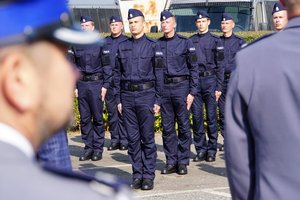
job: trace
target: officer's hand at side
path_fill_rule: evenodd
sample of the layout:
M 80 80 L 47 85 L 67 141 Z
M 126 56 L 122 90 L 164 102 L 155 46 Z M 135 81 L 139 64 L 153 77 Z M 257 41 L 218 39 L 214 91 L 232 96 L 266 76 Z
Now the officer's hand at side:
M 215 91 L 216 101 L 218 101 L 222 93 L 221 91 Z
M 119 113 L 122 115 L 122 104 L 121 103 L 117 105 L 119 106 L 117 106 L 118 108 Z
M 194 96 L 190 94 L 187 96 L 187 110 L 190 110 L 192 104 L 194 99 Z
M 78 89 L 75 89 L 74 92 L 75 97 L 78 98 Z
M 156 104 L 154 104 L 154 108 L 153 109 L 156 116 L 158 114 L 160 110 L 160 106 Z
M 106 88 L 102 87 L 101 89 L 101 93 L 102 101 L 106 100 L 105 99 L 106 94 L 107 90 Z

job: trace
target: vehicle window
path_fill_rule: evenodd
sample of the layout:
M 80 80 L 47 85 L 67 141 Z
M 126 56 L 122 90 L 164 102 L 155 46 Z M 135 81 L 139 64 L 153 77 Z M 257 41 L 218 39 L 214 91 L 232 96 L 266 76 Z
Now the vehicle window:
M 238 26 L 236 27 L 236 31 L 247 31 L 250 29 L 251 7 L 251 3 L 247 2 L 226 2 L 222 3 L 209 3 L 208 5 L 204 3 L 188 4 L 177 4 L 171 5 L 170 10 L 176 17 L 177 23 L 177 27 L 176 32 L 193 32 L 197 30 L 194 23 L 196 14 L 198 10 L 206 10 L 210 16 L 211 20 L 210 31 L 216 31 L 216 32 L 220 31 L 220 27 L 221 17 L 222 13 L 225 12 L 229 13 L 234 17 L 235 21 Z

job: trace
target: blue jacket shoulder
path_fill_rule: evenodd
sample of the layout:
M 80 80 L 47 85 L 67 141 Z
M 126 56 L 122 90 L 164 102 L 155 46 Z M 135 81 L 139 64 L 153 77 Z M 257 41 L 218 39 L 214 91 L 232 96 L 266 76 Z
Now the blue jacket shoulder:
M 234 33 L 234 37 L 240 40 L 244 40 L 242 41 L 246 40 L 242 37 L 235 34 Z
M 210 33 L 211 36 L 217 39 L 220 39 L 220 36 Z
M 152 42 L 157 43 L 157 40 L 151 38 L 147 36 L 146 35 L 147 40 L 151 41 Z
M 179 38 L 187 40 L 189 38 L 180 34 L 177 34 L 177 35 Z
M 128 38 L 126 38 L 122 41 L 119 43 L 122 44 L 127 42 L 131 39 L 127 37 Z
M 188 38 L 192 39 L 198 36 L 198 33 L 196 33 L 191 36 Z

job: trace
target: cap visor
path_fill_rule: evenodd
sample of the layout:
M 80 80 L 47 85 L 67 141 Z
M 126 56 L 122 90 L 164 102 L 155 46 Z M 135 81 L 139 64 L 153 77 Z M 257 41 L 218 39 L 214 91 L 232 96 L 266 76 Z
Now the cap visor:
M 100 38 L 99 32 L 94 31 L 92 32 L 85 32 L 81 30 L 76 30 L 64 27 L 60 27 L 53 31 L 53 38 L 59 42 L 69 45 L 100 45 L 104 43 L 104 40 Z

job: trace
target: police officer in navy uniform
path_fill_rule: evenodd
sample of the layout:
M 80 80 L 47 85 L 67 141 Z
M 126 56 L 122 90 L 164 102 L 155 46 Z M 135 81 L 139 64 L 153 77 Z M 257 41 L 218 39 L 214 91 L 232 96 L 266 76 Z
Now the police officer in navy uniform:
M 111 143 L 108 149 L 109 151 L 118 149 L 123 150 L 127 150 L 128 146 L 127 134 L 125 128 L 123 120 L 123 116 L 119 113 L 117 109 L 116 92 L 114 84 L 114 79 L 113 77 L 106 94 L 105 101 L 108 114 L 108 120 L 109 130 L 111 134 Z M 122 20 L 120 16 L 112 16 L 110 19 L 110 27 L 111 35 L 105 38 L 106 45 L 110 52 L 110 56 L 111 66 L 114 73 L 115 67 L 115 60 L 118 47 L 120 42 L 124 41 L 128 39 L 128 37 L 122 34 L 123 24 Z
M 54 135 L 44 143 L 38 151 L 36 156 L 39 163 L 43 166 L 50 166 L 65 170 L 72 170 L 72 165 L 70 157 L 70 153 L 69 149 L 68 142 L 67 134 L 65 130 L 61 130 Z
M 272 14 L 273 23 L 276 30 L 277 31 L 281 31 L 286 25 L 288 21 L 287 13 L 286 9 L 280 2 L 276 2 L 273 7 Z
M 78 97 L 78 103 L 80 115 L 80 120 L 82 139 L 85 145 L 83 155 L 78 159 L 81 161 L 92 159 L 92 161 L 101 160 L 105 138 L 104 140 L 103 111 L 103 102 L 111 80 L 112 72 L 110 64 L 110 56 L 109 51 L 105 46 L 95 45 L 90 47 L 73 46 L 71 49 L 71 55 L 73 58 L 75 64 L 81 73 L 81 77 L 77 83 Z M 82 16 L 80 20 L 82 29 L 86 31 L 92 31 L 95 29 L 93 19 L 89 16 Z
M 5 28 L 0 30 L 0 111 L 0 158 L 1 162 L 0 171 L 0 186 L 1 199 L 48 200 L 59 199 L 80 200 L 84 199 L 97 200 L 131 199 L 128 191 L 124 185 L 116 181 L 116 177 L 112 177 L 106 174 L 96 174 L 97 177 L 92 177 L 67 171 L 41 168 L 34 156 L 43 143 L 57 132 L 66 128 L 72 118 L 73 100 L 73 94 L 78 73 L 66 58 L 66 52 L 69 45 L 100 45 L 99 32 L 83 32 L 73 22 L 72 17 L 65 0 L 1 0 L 0 5 L 0 22 Z
M 234 34 L 233 31 L 235 24 L 233 17 L 229 14 L 227 13 L 223 13 L 221 17 L 221 30 L 224 34 L 220 37 L 223 43 L 224 49 L 224 58 L 223 62 L 224 68 L 224 79 L 222 93 L 220 98 L 218 102 L 219 111 L 220 125 L 220 132 L 224 139 L 224 133 L 225 127 L 224 129 L 225 121 L 224 117 L 225 103 L 225 99 L 227 90 L 227 86 L 229 82 L 231 72 L 235 67 L 235 63 L 234 61 L 235 55 L 241 48 L 245 43 L 244 39 Z M 219 148 L 220 152 L 224 150 L 224 145 L 221 145 Z
M 300 82 L 299 76 L 300 72 L 299 61 L 300 63 L 300 14 L 299 10 L 300 6 L 300 1 L 288 0 L 281 0 L 281 3 L 285 3 L 288 15 L 288 22 L 283 30 L 255 42 L 239 51 L 236 56 L 236 69 L 232 73 L 227 95 L 225 114 L 226 125 L 225 144 L 225 159 L 228 178 L 231 191 L 232 199 L 270 199 L 274 200 L 287 199 L 298 199 L 300 180 L 299 167 L 300 163 L 299 148 L 300 139 L 299 135 L 300 125 L 299 121 L 300 117 L 300 92 L 299 88 Z
M 201 10 L 197 12 L 195 22 L 196 26 L 200 32 L 190 37 L 196 49 L 198 59 L 199 73 L 199 89 L 198 93 L 195 97 L 192 107 L 193 123 L 194 144 L 198 155 L 192 160 L 196 162 L 204 160 L 211 162 L 215 161 L 215 159 L 217 148 L 217 139 L 218 135 L 217 128 L 217 116 L 216 109 L 218 100 L 221 95 L 222 87 L 224 76 L 224 68 L 223 66 L 224 50 L 221 39 L 217 36 L 210 33 L 208 29 L 210 22 L 210 17 L 206 11 Z M 203 103 L 205 104 L 206 112 L 208 135 L 209 139 L 207 143 L 204 125 Z
M 163 56 L 158 43 L 154 40 L 147 37 L 144 33 L 145 22 L 143 13 L 135 9 L 129 9 L 128 14 L 129 26 L 132 36 L 131 38 L 119 44 L 116 66 L 117 68 L 115 82 L 118 92 L 117 97 L 119 113 L 123 113 L 126 130 L 128 134 L 128 149 L 129 159 L 132 165 L 133 174 L 132 175 L 133 180 L 131 186 L 135 189 L 149 190 L 153 189 L 153 182 L 155 177 L 156 161 L 157 155 L 154 134 L 154 128 L 155 114 L 159 112 L 160 108 L 163 83 Z
M 190 113 L 189 110 L 192 104 L 194 97 L 197 93 L 198 77 L 198 70 L 196 52 L 192 42 L 187 38 L 175 32 L 176 24 L 175 16 L 168 11 L 163 11 L 160 18 L 162 31 L 164 32 L 164 36 L 159 39 L 158 41 L 160 45 L 165 59 L 164 76 L 164 90 L 162 99 L 161 113 L 162 117 L 163 135 L 162 133 L 164 150 L 166 157 L 166 167 L 160 172 L 163 174 L 168 174 L 177 172 L 180 175 L 188 174 L 187 165 L 189 165 L 189 160 L 191 136 L 189 117 Z M 178 122 L 178 137 L 175 128 L 175 122 Z

